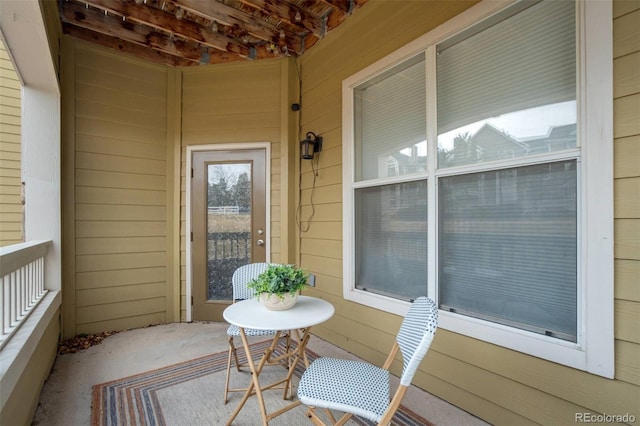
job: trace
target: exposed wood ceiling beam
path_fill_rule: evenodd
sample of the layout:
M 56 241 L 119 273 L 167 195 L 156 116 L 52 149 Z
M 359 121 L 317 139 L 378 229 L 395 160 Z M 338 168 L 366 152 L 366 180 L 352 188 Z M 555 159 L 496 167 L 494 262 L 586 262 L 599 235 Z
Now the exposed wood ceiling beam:
M 201 58 L 201 51 L 196 47 L 188 45 L 182 41 L 176 40 L 130 21 L 123 20 L 114 16 L 110 16 L 89 8 L 84 8 L 66 1 L 62 6 L 62 15 L 63 22 L 110 36 L 115 37 L 173 55 L 179 56 L 192 61 L 199 62 Z
M 156 62 L 179 66 L 290 56 L 299 56 L 316 43 L 330 30 L 339 25 L 368 0 L 58 0 L 60 4 L 60 16 L 65 34 Z
M 318 38 L 324 37 L 326 30 L 325 19 L 312 16 L 302 9 L 283 1 L 271 0 L 238 0 L 243 3 L 253 8 L 258 12 L 274 16 L 292 25 L 306 30 Z
M 112 0 L 82 0 L 87 4 L 110 12 L 124 17 L 128 20 L 134 21 L 154 28 L 172 33 L 201 44 L 210 47 L 223 51 L 236 54 L 242 58 L 246 58 L 250 56 L 250 50 L 248 46 L 242 44 L 231 38 L 221 34 L 214 32 L 199 25 L 194 22 L 181 19 L 177 19 L 174 15 L 143 5 L 138 5 L 133 2 L 127 2 Z
M 126 41 L 121 39 L 85 29 L 77 26 L 64 23 L 63 26 L 64 33 L 73 37 L 93 43 L 121 52 L 128 54 L 157 63 L 173 66 L 186 66 L 195 65 L 195 62 L 149 48 L 148 47 Z
M 175 5 L 205 18 L 227 26 L 234 26 L 239 28 L 243 28 L 250 34 L 265 41 L 269 41 L 279 44 L 281 40 L 281 30 L 284 31 L 285 38 L 283 41 L 290 51 L 298 55 L 302 54 L 304 50 L 304 45 L 301 37 L 283 28 L 280 28 L 265 21 L 255 19 L 244 12 L 216 1 L 188 0 L 173 0 Z

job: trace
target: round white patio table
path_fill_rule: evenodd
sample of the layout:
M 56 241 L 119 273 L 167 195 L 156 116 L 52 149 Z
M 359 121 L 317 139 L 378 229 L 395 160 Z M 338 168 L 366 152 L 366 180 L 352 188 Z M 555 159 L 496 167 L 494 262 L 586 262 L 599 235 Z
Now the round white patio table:
M 252 375 L 252 380 L 237 408 L 225 425 L 231 425 L 250 396 L 255 393 L 260 407 L 263 425 L 268 425 L 269 420 L 299 405 L 301 401 L 295 401 L 280 410 L 267 414 L 262 391 L 284 383 L 285 394 L 294 372 L 298 362 L 302 359 L 307 363 L 304 351 L 310 337 L 310 330 L 312 326 L 319 324 L 331 318 L 335 311 L 333 305 L 326 301 L 318 298 L 307 296 L 299 296 L 297 302 L 292 308 L 281 311 L 273 311 L 266 308 L 255 298 L 239 301 L 226 308 L 223 313 L 224 320 L 239 327 L 242 341 Z M 257 366 L 253 362 L 248 341 L 244 329 L 250 329 L 263 330 L 278 330 L 273 339 L 270 348 L 265 351 Z M 261 385 L 259 379 L 260 372 L 266 363 L 273 363 L 286 358 L 291 359 L 287 376 L 283 380 L 266 385 Z M 281 334 L 290 330 L 295 330 L 299 338 L 298 344 L 288 352 L 273 359 L 271 357 Z M 298 330 L 302 332 L 301 337 Z

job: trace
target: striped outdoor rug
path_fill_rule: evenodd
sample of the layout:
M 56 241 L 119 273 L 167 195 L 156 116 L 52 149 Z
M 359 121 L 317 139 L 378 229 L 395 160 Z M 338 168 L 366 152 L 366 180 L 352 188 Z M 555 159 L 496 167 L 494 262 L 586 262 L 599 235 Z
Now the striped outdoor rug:
M 223 425 L 237 406 L 242 393 L 231 393 L 227 405 L 223 404 L 223 397 L 227 350 L 155 370 L 92 386 L 92 426 L 141 425 L 160 426 Z M 270 425 L 302 426 L 312 424 L 305 415 L 306 407 L 302 405 L 270 421 Z M 251 426 L 261 424 L 257 401 L 251 397 L 232 424 Z M 394 418 L 393 424 L 404 426 L 431 425 L 427 420 L 401 406 Z M 268 413 L 290 403 L 282 399 L 282 390 L 263 391 Z M 239 373 L 233 369 L 231 387 L 246 387 L 251 375 L 245 371 Z M 261 374 L 261 380 L 270 381 L 269 376 L 282 377 L 283 371 L 280 367 L 266 367 Z M 269 340 L 252 344 L 252 353 L 258 358 L 270 344 Z M 348 424 L 357 425 L 369 425 L 373 423 L 354 416 Z M 307 349 L 307 354 L 310 362 L 319 356 Z M 302 366 L 295 373 L 298 379 L 302 372 Z M 237 354 L 244 355 L 241 347 Z

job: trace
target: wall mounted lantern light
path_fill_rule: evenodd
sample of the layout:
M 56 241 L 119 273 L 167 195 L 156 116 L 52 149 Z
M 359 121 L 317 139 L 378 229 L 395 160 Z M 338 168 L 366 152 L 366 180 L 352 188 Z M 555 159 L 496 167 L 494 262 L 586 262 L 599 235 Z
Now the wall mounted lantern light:
M 313 160 L 315 152 L 320 152 L 322 149 L 322 136 L 318 136 L 312 132 L 307 132 L 305 139 L 300 142 L 301 146 L 301 158 L 306 159 Z

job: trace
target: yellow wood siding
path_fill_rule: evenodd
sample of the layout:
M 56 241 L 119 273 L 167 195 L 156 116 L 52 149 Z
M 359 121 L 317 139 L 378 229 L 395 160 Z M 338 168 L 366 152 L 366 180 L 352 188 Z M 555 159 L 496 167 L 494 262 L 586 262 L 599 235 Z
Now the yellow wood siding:
M 0 247 L 18 243 L 23 241 L 23 219 L 21 197 L 21 85 L 14 67 L 2 41 L 0 39 Z
M 613 20 L 614 122 L 614 202 L 615 302 L 615 373 L 616 383 L 623 382 L 631 386 L 628 390 L 635 398 L 635 412 L 637 418 L 640 407 L 640 250 L 640 24 L 640 0 L 615 0 L 613 4 Z
M 74 292 L 66 298 L 64 309 L 74 320 L 74 327 L 65 324 L 65 334 L 72 334 L 140 327 L 172 320 L 170 301 L 171 278 L 167 258 L 172 249 L 169 221 L 172 207 L 169 203 L 171 190 L 168 159 L 167 109 L 169 70 L 165 68 L 119 57 L 105 50 L 66 40 L 70 50 L 66 54 L 71 63 L 72 82 L 65 81 L 62 86 L 71 84 L 72 98 L 63 106 L 70 116 L 73 128 L 64 141 L 68 161 L 73 163 L 74 175 L 64 175 L 67 183 L 66 221 L 72 218 L 74 244 L 65 246 L 67 255 L 74 257 L 64 265 L 73 269 L 65 288 Z
M 282 87 L 281 76 L 283 72 L 282 61 L 274 60 L 251 63 L 231 64 L 183 70 L 182 80 L 181 203 L 181 300 L 182 320 L 186 319 L 186 237 L 186 160 L 186 146 L 262 142 L 268 142 L 271 146 L 271 193 L 271 221 L 270 226 L 271 262 L 287 261 L 287 255 L 281 255 L 281 192 L 282 168 L 280 164 L 282 160 L 283 140 L 288 134 L 282 132 L 282 104 L 281 97 L 286 96 L 287 89 Z
M 575 424 L 575 412 L 640 415 L 640 210 L 638 202 L 640 167 L 640 41 L 640 1 L 614 1 L 614 75 L 615 275 L 615 380 L 610 380 L 440 329 L 431 350 L 414 380 L 417 385 L 492 423 L 499 424 Z M 470 6 L 474 2 L 388 2 L 371 0 L 344 24 L 330 34 L 299 60 L 302 71 L 302 102 L 307 108 L 301 116 L 303 131 L 313 131 L 325 137 L 314 196 L 315 212 L 309 231 L 301 233 L 300 254 L 303 266 L 317 275 L 316 287 L 307 292 L 327 299 L 336 306 L 336 315 L 328 322 L 313 329 L 322 337 L 373 362 L 380 362 L 384 353 L 390 346 L 399 325 L 399 318 L 342 299 L 341 136 L 341 84 L 342 80 L 395 50 Z M 302 169 L 302 190 L 303 218 L 311 213 L 310 196 L 312 181 L 310 162 L 304 162 Z M 394 368 L 397 374 L 400 366 L 396 364 Z

